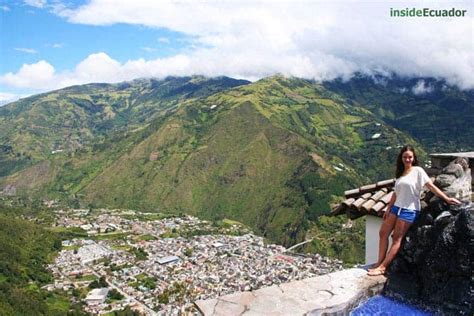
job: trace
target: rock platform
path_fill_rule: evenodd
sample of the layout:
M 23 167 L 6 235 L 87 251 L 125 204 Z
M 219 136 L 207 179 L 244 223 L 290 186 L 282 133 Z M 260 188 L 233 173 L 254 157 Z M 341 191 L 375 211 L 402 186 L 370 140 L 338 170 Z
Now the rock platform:
M 247 316 L 256 315 L 346 315 L 363 299 L 380 293 L 386 280 L 384 276 L 371 277 L 367 275 L 367 271 L 360 268 L 352 268 L 320 276 L 259 289 L 254 291 L 237 292 L 214 299 L 195 301 L 197 308 L 205 315 L 223 316 L 236 315 L 243 315 Z

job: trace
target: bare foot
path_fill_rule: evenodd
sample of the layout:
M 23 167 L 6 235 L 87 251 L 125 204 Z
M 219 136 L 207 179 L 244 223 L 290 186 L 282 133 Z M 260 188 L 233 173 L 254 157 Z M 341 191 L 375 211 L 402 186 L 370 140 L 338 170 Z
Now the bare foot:
M 385 267 L 381 266 L 378 267 L 374 269 L 372 269 L 368 271 L 367 275 L 371 276 L 375 276 L 384 275 L 386 270 Z
M 374 264 L 369 268 L 366 270 L 371 271 L 377 269 L 381 264 L 382 263 L 378 263 L 378 262 Z

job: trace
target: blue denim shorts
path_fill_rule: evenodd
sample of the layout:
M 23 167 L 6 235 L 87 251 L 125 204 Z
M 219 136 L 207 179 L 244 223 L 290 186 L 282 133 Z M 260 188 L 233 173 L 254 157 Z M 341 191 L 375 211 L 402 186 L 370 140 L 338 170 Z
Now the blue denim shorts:
M 391 213 L 394 214 L 400 219 L 407 222 L 412 223 L 415 221 L 418 216 L 420 212 L 418 210 L 403 208 L 401 208 L 395 205 L 394 204 L 391 208 Z

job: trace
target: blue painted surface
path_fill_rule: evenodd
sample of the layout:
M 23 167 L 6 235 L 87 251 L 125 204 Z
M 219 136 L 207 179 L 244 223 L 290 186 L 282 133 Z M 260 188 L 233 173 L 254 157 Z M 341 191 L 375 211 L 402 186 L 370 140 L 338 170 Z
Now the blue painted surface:
M 434 314 L 391 299 L 380 295 L 377 295 L 364 302 L 351 312 L 351 316 L 373 315 L 386 316 L 430 316 L 434 315 Z

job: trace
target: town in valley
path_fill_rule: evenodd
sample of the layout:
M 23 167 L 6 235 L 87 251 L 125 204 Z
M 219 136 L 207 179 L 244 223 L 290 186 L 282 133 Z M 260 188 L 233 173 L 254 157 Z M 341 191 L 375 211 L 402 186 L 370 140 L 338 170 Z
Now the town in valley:
M 146 213 L 130 210 L 108 210 L 70 209 L 54 211 L 53 231 L 69 233 L 70 238 L 62 240 L 62 249 L 48 268 L 53 274 L 54 282 L 43 287 L 50 291 L 60 290 L 67 292 L 73 303 L 81 303 L 85 312 L 96 314 L 107 314 L 127 307 L 144 315 L 176 315 L 191 312 L 200 314 L 193 302 L 197 300 L 209 299 L 234 292 L 255 290 L 259 288 L 328 273 L 342 268 L 342 262 L 317 255 L 291 253 L 282 246 L 269 243 L 240 223 L 228 220 L 216 222 L 205 221 L 189 215 L 165 215 L 158 213 Z

